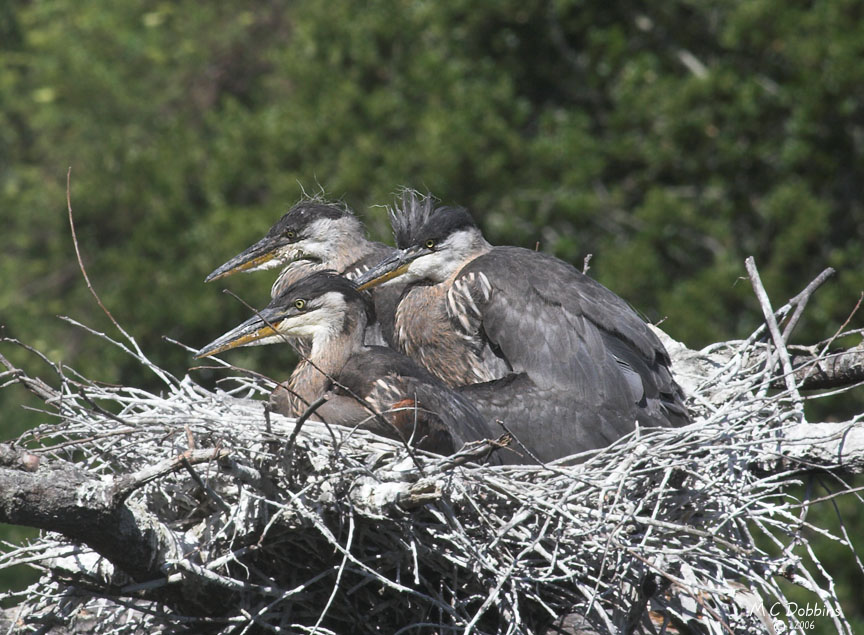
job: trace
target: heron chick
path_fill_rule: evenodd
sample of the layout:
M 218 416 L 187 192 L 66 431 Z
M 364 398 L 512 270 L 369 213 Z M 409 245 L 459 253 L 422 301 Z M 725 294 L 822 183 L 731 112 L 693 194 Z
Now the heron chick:
M 217 280 L 239 272 L 250 272 L 282 268 L 271 289 L 271 298 L 276 298 L 286 288 L 316 271 L 332 270 L 351 279 L 396 251 L 392 247 L 367 239 L 362 223 L 345 205 L 313 198 L 298 202 L 272 226 L 264 237 L 217 268 L 206 277 L 205 282 Z M 392 342 L 393 314 L 402 288 L 378 289 L 372 293 L 375 310 L 375 319 L 370 321 L 365 341 L 371 344 L 383 344 Z
M 455 393 L 410 359 L 387 347 L 364 345 L 362 336 L 371 312 L 368 301 L 347 279 L 332 272 L 316 272 L 286 287 L 265 309 L 200 350 L 196 357 L 210 356 L 235 347 L 281 343 L 287 338 L 311 343 L 309 356 L 300 362 L 284 387 L 277 388 L 272 398 L 275 410 L 288 416 L 298 417 L 321 396 L 328 400 L 317 409 L 314 417 L 332 424 L 361 427 L 392 438 L 400 437 L 422 449 L 441 454 L 451 454 L 465 443 L 493 437 L 482 417 L 467 399 Z
M 488 421 L 501 420 L 539 460 L 549 460 L 605 446 L 633 430 L 637 423 L 642 426 L 678 426 L 690 423 L 681 390 L 672 377 L 669 357 L 659 339 L 627 303 L 605 287 L 556 257 L 520 248 L 489 245 L 466 209 L 436 205 L 433 198 L 408 191 L 390 215 L 399 251 L 355 280 L 361 290 L 394 281 L 407 284 L 396 310 L 394 338 L 400 350 L 421 363 L 433 374 L 471 399 Z

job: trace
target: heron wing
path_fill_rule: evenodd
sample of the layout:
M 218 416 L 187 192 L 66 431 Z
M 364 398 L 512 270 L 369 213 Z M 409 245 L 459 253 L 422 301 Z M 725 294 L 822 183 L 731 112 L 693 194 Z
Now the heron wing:
M 395 405 L 407 400 L 414 401 L 438 423 L 443 427 L 452 439 L 454 449 L 458 449 L 466 442 L 494 437 L 481 415 L 470 401 L 452 390 L 412 360 L 386 347 L 371 346 L 365 349 L 361 354 L 353 356 L 340 373 L 338 381 L 345 389 L 342 393 L 350 392 L 362 396 L 381 413 L 391 409 Z
M 632 431 L 635 419 L 597 406 L 593 399 L 586 403 L 580 402 L 574 393 L 563 398 L 559 391 L 549 388 L 543 388 L 534 383 L 526 373 L 509 374 L 498 380 L 456 388 L 457 392 L 471 400 L 493 427 L 504 429 L 514 437 L 507 451 L 500 453 L 503 463 L 532 463 L 532 457 L 544 462 L 566 456 L 604 447 Z
M 659 339 L 625 301 L 602 285 L 560 260 L 541 253 L 513 247 L 497 247 L 474 260 L 461 270 L 454 283 L 454 289 L 464 289 L 482 317 L 473 321 L 462 320 L 462 324 L 487 340 L 489 348 L 506 361 L 515 373 L 525 372 L 539 388 L 569 388 L 576 403 L 613 409 L 618 403 L 623 411 L 637 405 L 650 418 L 665 418 L 664 400 L 680 404 L 680 391 L 668 371 L 669 358 Z

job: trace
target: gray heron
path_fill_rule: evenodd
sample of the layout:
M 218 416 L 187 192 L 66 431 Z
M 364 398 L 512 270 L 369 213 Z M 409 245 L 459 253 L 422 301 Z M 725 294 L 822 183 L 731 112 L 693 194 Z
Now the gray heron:
M 400 436 L 423 450 L 450 455 L 466 442 L 493 438 L 481 415 L 469 400 L 453 391 L 409 358 L 389 348 L 364 344 L 363 335 L 370 313 L 369 301 L 347 279 L 332 272 L 323 271 L 314 273 L 286 287 L 259 313 L 201 349 L 196 357 L 207 357 L 235 347 L 281 343 L 287 338 L 305 341 L 310 345 L 308 357 L 300 361 L 286 385 L 277 389 L 271 398 L 276 412 L 297 418 L 320 397 L 328 398 L 312 415 L 330 424 L 362 427 L 388 437 Z
M 395 312 L 394 338 L 398 348 L 473 402 L 488 421 L 500 420 L 541 462 L 606 446 L 639 426 L 677 427 L 690 423 L 682 392 L 670 372 L 670 358 L 657 336 L 623 299 L 570 265 L 549 255 L 516 247 L 494 246 L 487 242 L 466 209 L 436 205 L 432 198 L 407 191 L 390 213 L 398 250 L 355 280 L 361 290 L 392 282 L 407 283 Z
M 395 252 L 392 247 L 367 239 L 362 223 L 345 205 L 313 198 L 298 202 L 271 227 L 265 236 L 217 268 L 206 277 L 205 282 L 217 280 L 239 272 L 250 272 L 278 268 L 282 268 L 271 289 L 271 298 L 275 298 L 290 285 L 317 271 L 332 270 L 351 278 L 365 271 L 372 265 Z M 401 290 L 383 288 L 372 292 L 376 319 L 370 322 L 365 341 L 371 344 L 383 344 L 392 342 L 393 313 Z

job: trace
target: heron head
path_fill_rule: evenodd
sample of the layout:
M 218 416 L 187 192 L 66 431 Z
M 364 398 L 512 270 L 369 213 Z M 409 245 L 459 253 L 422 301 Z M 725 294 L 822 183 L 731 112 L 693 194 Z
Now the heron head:
M 327 269 L 347 242 L 363 235 L 361 223 L 345 206 L 312 199 L 302 201 L 290 209 L 267 233 L 263 238 L 210 273 L 204 282 L 215 280 L 243 271 L 248 272 L 289 266 L 294 263 L 303 268 Z
M 402 205 L 390 210 L 391 221 L 399 250 L 392 256 L 354 280 L 360 290 L 364 290 L 387 282 L 398 277 L 403 282 L 426 280 L 438 283 L 446 279 L 472 259 L 487 249 L 488 245 L 468 212 L 460 207 L 436 206 L 432 196 L 420 196 L 414 192 L 403 193 Z
M 324 341 L 349 329 L 357 329 L 361 335 L 366 324 L 371 318 L 371 308 L 365 297 L 359 293 L 350 281 L 331 271 L 316 272 L 289 286 L 266 307 L 241 324 L 204 347 L 196 354 L 196 358 L 211 356 L 233 348 L 283 342 L 288 338 L 317 341 Z

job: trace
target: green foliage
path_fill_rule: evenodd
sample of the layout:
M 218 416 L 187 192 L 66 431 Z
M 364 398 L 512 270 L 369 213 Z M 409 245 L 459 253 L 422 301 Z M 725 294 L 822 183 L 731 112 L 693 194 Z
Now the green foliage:
M 24 588 L 28 585 L 34 583 L 39 577 L 39 572 L 22 564 L 0 571 L 0 590 Z M 38 535 L 38 531 L 30 528 L 8 525 L 0 523 L 0 536 L 9 543 L 22 544 Z M 0 603 L 0 609 L 7 608 L 5 601 Z M 9 606 L 14 605 L 14 601 L 8 601 Z
M 0 5 L 0 247 L 0 321 L 12 335 L 99 380 L 147 385 L 139 365 L 53 317 L 64 313 L 111 334 L 112 327 L 90 296 L 77 268 L 65 213 L 65 171 L 72 165 L 72 195 L 80 246 L 92 282 L 105 304 L 159 364 L 182 375 L 194 362 L 186 352 L 161 340 L 165 335 L 198 347 L 248 316 L 248 309 L 201 282 L 209 271 L 258 237 L 306 189 L 343 198 L 365 217 L 371 233 L 381 240 L 390 235 L 380 205 L 401 185 L 425 189 L 470 208 L 494 242 L 540 247 L 579 265 L 591 252 L 591 273 L 692 347 L 744 335 L 759 321 L 748 282 L 737 283 L 745 256 L 754 254 L 770 294 L 780 304 L 829 264 L 838 268 L 839 278 L 815 297 L 797 336 L 803 341 L 825 338 L 845 320 L 864 284 L 864 8 L 854 0 L 667 3 L 646 9 L 627 2 L 527 1 L 397 2 L 393 0 L 274 3 L 12 1 Z M 231 359 L 280 378 L 289 372 L 289 354 L 249 348 Z M 270 279 L 263 275 L 232 278 L 226 284 L 256 306 L 265 303 Z M 5 438 L 40 418 L 10 407 L 15 398 L 0 392 Z M 14 348 L 6 352 L 18 364 L 33 364 L 32 357 Z

